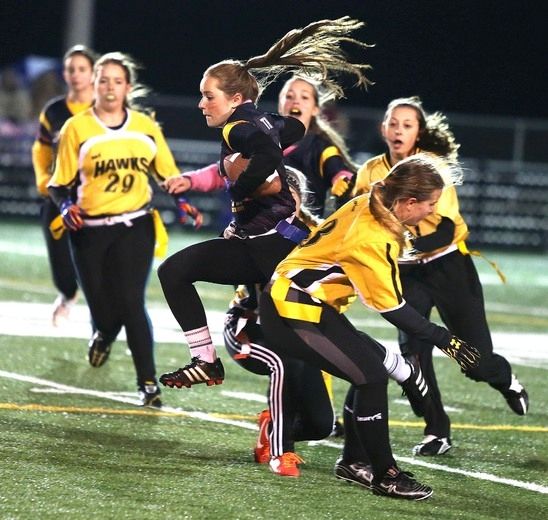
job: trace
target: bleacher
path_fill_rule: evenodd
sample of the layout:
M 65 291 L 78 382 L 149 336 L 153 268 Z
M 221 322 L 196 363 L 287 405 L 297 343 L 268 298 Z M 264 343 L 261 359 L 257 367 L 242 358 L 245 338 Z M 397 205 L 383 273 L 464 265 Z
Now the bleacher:
M 465 182 L 458 189 L 462 212 L 471 230 L 470 245 L 474 247 L 538 251 L 548 251 L 548 139 L 548 122 L 447 114 L 449 121 L 461 146 L 461 159 L 465 167 Z M 205 125 L 194 100 L 160 96 L 154 99 L 158 119 L 161 123 L 177 162 L 183 171 L 207 165 L 217 160 L 219 149 L 218 134 Z M 19 135 L 0 135 L 0 215 L 4 218 L 37 219 L 40 211 L 40 199 L 36 193 L 30 153 L 33 137 L 29 132 Z M 383 113 L 377 110 L 348 109 L 342 112 L 349 124 L 348 143 L 355 159 L 359 164 L 371 156 L 385 151 L 378 134 L 378 126 Z M 192 193 L 188 195 L 204 214 L 204 227 L 219 231 L 229 216 L 227 193 L 209 194 Z M 168 226 L 176 222 L 174 202 L 168 196 L 155 189 L 155 205 L 159 207 Z

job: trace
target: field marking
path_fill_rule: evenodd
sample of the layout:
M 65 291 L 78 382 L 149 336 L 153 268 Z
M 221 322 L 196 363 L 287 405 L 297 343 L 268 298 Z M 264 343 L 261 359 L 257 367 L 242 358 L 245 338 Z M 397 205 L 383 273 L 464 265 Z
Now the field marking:
M 183 416 L 210 422 L 225 424 L 256 431 L 258 428 L 256 424 L 230 418 L 225 415 L 215 415 L 203 412 L 188 412 L 181 409 L 165 406 L 160 410 L 140 408 L 139 410 L 118 410 L 98 408 L 66 407 L 34 405 L 16 405 L 12 403 L 0 403 L 0 409 L 43 411 L 66 413 L 101 413 L 138 415 Z M 430 469 L 457 474 L 481 480 L 508 485 L 548 495 L 548 487 L 539 484 L 504 478 L 482 472 L 469 471 L 437 464 L 421 461 L 414 458 L 404 457 L 395 455 L 395 459 L 411 465 L 421 466 Z M 0 370 L 0 377 L 45 386 L 63 391 L 107 399 L 128 404 L 139 405 L 139 400 L 119 395 L 114 393 L 74 387 L 35 377 Z M 342 450 L 342 445 L 328 440 L 308 444 L 312 445 L 317 444 Z M 399 421 L 394 421 L 390 423 L 396 425 Z M 410 425 L 400 421 L 400 424 Z

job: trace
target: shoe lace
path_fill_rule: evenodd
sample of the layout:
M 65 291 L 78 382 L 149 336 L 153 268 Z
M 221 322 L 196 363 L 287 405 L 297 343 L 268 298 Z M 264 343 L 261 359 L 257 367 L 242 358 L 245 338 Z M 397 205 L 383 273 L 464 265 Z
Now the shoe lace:
M 297 464 L 305 463 L 304 462 L 304 460 L 299 456 L 295 453 L 291 452 L 288 452 L 283 454 L 280 458 L 281 465 L 285 467 L 291 467 Z

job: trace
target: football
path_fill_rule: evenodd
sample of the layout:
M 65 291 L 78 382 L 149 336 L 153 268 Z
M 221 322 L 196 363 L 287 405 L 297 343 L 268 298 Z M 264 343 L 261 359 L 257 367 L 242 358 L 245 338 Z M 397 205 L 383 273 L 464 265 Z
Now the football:
M 249 159 L 243 158 L 239 152 L 226 156 L 224 160 L 224 169 L 227 177 L 230 181 L 235 182 L 246 168 L 249 162 Z M 258 187 L 252 195 L 253 198 L 272 195 L 279 193 L 281 189 L 281 181 L 277 172 L 273 172 L 266 180 L 265 182 Z

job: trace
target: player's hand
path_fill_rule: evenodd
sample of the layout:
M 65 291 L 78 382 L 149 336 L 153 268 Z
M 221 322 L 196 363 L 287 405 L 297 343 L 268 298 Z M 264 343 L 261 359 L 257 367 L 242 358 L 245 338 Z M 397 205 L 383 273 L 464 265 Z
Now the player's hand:
M 183 224 L 187 222 L 189 215 L 194 221 L 194 226 L 197 230 L 202 226 L 203 222 L 203 215 L 196 207 L 189 203 L 185 197 L 177 197 L 177 206 L 178 212 L 179 222 Z
M 438 345 L 439 348 L 448 356 L 456 361 L 464 371 L 478 366 L 481 357 L 479 351 L 474 347 L 468 344 L 464 341 L 453 335 L 447 345 Z
M 168 178 L 164 181 L 163 186 L 166 191 L 171 194 L 178 194 L 183 193 L 191 189 L 191 180 L 186 176 L 182 176 Z
M 331 187 L 331 193 L 336 197 L 340 197 L 346 194 L 350 187 L 351 183 L 351 178 L 345 176 L 341 176 L 335 181 Z
M 60 212 L 64 223 L 67 228 L 72 231 L 76 231 L 82 228 L 83 222 L 81 215 L 81 209 L 69 199 L 65 199 L 60 205 Z

